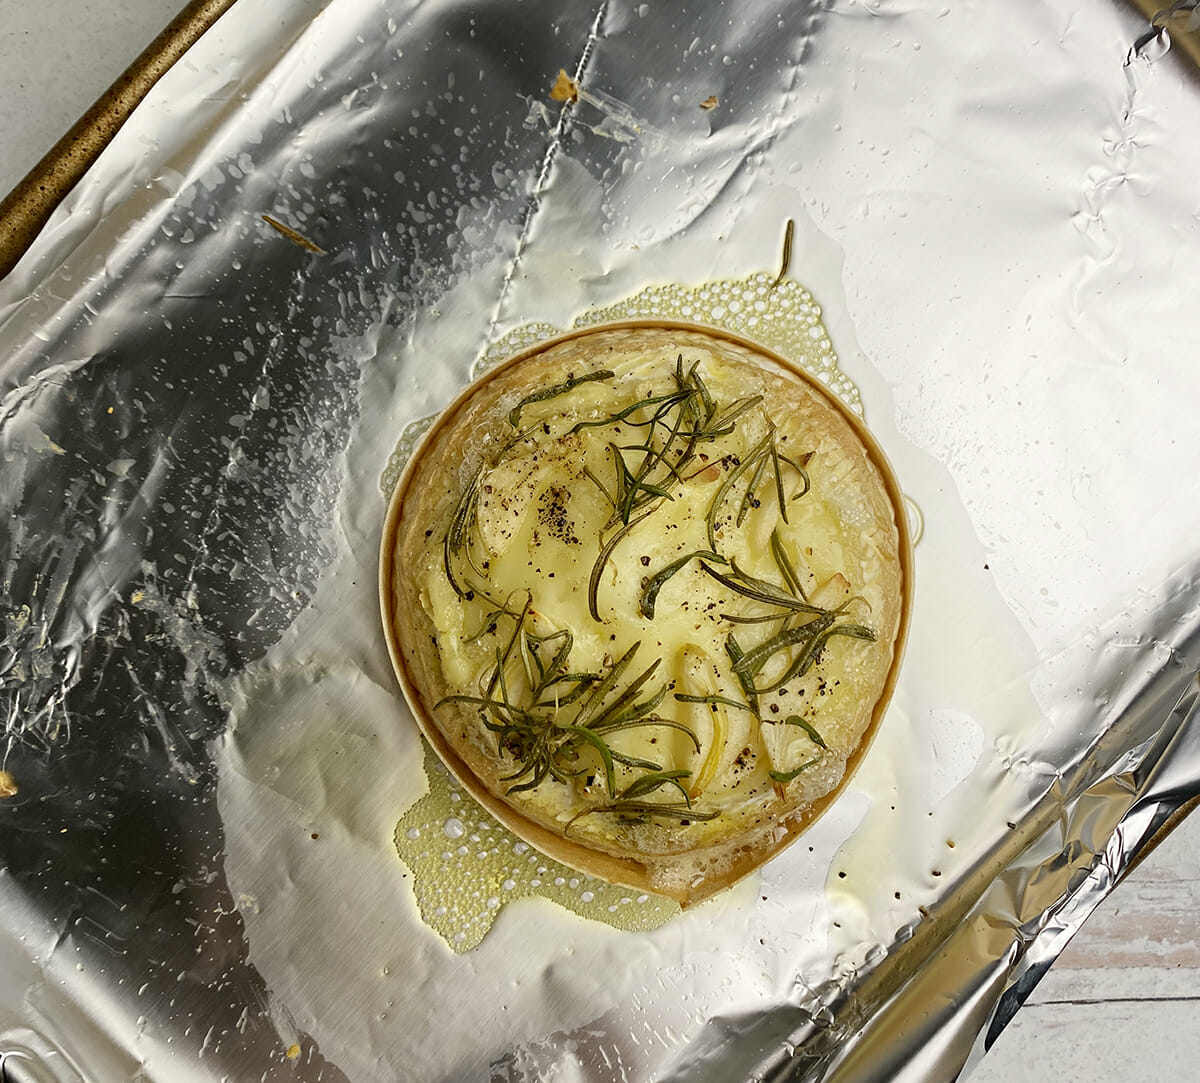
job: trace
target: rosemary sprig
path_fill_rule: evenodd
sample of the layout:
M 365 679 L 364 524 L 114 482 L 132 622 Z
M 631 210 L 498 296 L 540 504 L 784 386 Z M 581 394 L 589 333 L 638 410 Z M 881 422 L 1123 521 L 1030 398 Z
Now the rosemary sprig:
M 782 772 L 774 770 L 769 771 L 770 778 L 779 783 L 786 783 L 791 781 L 797 777 L 803 772 L 814 766 L 820 762 L 819 757 L 815 757 L 806 761 L 790 771 Z
M 496 632 L 501 618 L 506 616 L 515 619 L 519 618 L 521 612 L 515 612 L 509 607 L 508 602 L 494 602 L 482 591 L 473 588 L 467 593 L 472 593 L 476 596 L 492 604 L 492 608 L 485 613 L 481 621 L 479 630 L 472 634 L 463 636 L 466 642 L 476 642 L 485 636 Z
M 608 525 L 614 525 L 617 520 L 628 526 L 633 513 L 648 502 L 663 499 L 673 499 L 670 490 L 646 480 L 646 471 L 640 468 L 637 474 L 630 471 L 625 461 L 621 448 L 610 442 L 608 446 L 614 460 L 615 482 L 614 516 Z
M 538 671 L 538 682 L 530 681 L 534 688 L 533 694 L 535 698 L 543 692 L 546 687 L 556 682 L 565 671 L 568 659 L 574 644 L 574 636 L 567 628 L 545 636 L 537 636 L 528 631 L 524 633 L 530 656 Z M 543 645 L 561 640 L 561 645 L 551 659 L 548 665 L 542 662 L 540 652 Z
M 683 361 L 682 354 L 678 354 L 676 363 L 675 376 L 677 384 L 680 388 L 690 387 L 694 389 L 699 399 L 698 404 L 694 399 L 690 403 L 690 410 L 698 426 L 702 425 L 704 421 L 714 416 L 716 409 L 715 403 L 700 374 L 698 361 L 694 363 L 685 377 L 683 373 Z
M 675 389 L 645 397 L 607 416 L 576 423 L 573 433 L 587 427 L 627 425 L 646 429 L 645 439 L 635 444 L 619 445 L 613 440 L 606 443 L 614 472 L 611 486 L 604 484 L 588 466 L 582 473 L 596 484 L 614 512 L 604 529 L 621 526 L 603 543 L 589 579 L 589 610 L 594 620 L 600 621 L 597 596 L 601 574 L 617 545 L 625 538 L 632 527 L 665 501 L 674 499 L 674 488 L 687 480 L 686 472 L 698 453 L 698 446 L 733 432 L 741 418 L 762 402 L 762 395 L 746 396 L 720 409 L 701 377 L 698 362 L 685 372 L 681 353 L 674 368 Z M 642 614 L 652 618 L 654 589 L 648 601 L 644 593 L 641 602 Z M 715 526 L 710 523 L 710 559 L 722 560 L 715 552 Z M 773 444 L 763 443 L 758 455 L 765 455 Z M 726 494 L 732 482 L 727 477 L 721 491 Z M 734 480 L 742 474 L 740 468 L 731 472 Z M 777 488 L 782 492 L 782 480 L 777 478 Z M 638 457 L 632 464 L 626 455 Z M 721 493 L 713 506 L 720 506 Z M 753 484 L 748 499 L 753 500 Z
M 792 563 L 785 550 L 776 525 L 770 536 L 770 548 L 773 559 L 789 591 L 796 597 L 807 603 L 808 598 Z
M 792 725 L 802 729 L 812 742 L 818 746 L 822 751 L 828 751 L 828 746 L 818 731 L 808 722 L 795 713 L 782 720 L 784 725 Z M 789 782 L 802 772 L 822 761 L 819 754 L 789 771 L 780 771 L 773 768 L 768 770 L 769 777 L 777 784 Z
M 756 647 L 744 653 L 734 668 L 752 677 L 757 676 L 767 662 L 778 653 L 796 645 L 807 644 L 829 629 L 835 619 L 833 614 L 825 614 L 813 618 L 798 627 L 788 628 L 772 636 Z
M 636 699 L 637 694 L 651 677 L 662 660 L 656 658 L 649 667 L 633 680 L 608 704 L 592 713 L 586 704 L 580 711 L 580 716 L 589 716 L 582 719 L 590 728 L 599 731 L 647 715 L 657 707 L 665 696 L 666 684 L 640 703 Z
M 601 621 L 598 609 L 598 593 L 601 575 L 606 564 L 619 543 L 640 523 L 651 515 L 656 508 L 651 507 L 612 534 L 602 547 L 589 575 L 588 599 L 590 616 L 597 622 Z
M 756 494 L 762 477 L 769 462 L 771 467 L 780 516 L 784 523 L 788 522 L 787 506 L 790 500 L 798 499 L 809 491 L 811 484 L 808 474 L 802 466 L 778 451 L 775 426 L 769 423 L 767 435 L 738 461 L 726 476 L 711 502 L 706 515 L 706 523 L 710 547 L 715 549 L 720 512 L 735 486 L 748 473 L 752 471 L 733 522 L 740 527 L 749 511 L 762 503 Z M 793 468 L 800 474 L 804 486 L 789 498 L 786 494 L 782 474 L 783 464 Z M 757 398 L 749 401 L 746 408 L 759 402 Z
M 595 811 L 611 812 L 648 817 L 666 817 L 689 821 L 710 821 L 720 814 L 715 811 L 700 811 L 688 805 L 662 804 L 632 801 L 618 801 L 606 807 L 599 808 Z
M 710 504 L 706 517 L 709 545 L 711 549 L 716 549 L 717 516 L 720 509 L 735 484 L 743 475 L 756 466 L 760 458 L 766 453 L 772 434 L 769 434 L 758 444 L 729 471 Z
M 731 564 L 733 575 L 724 575 L 702 560 L 701 566 L 705 573 L 735 592 L 754 601 L 798 612 L 819 615 L 827 611 L 800 598 L 795 597 L 773 584 L 742 572 L 733 561 Z
M 679 780 L 690 777 L 691 771 L 684 769 L 674 770 L 660 770 L 642 776 L 631 783 L 617 794 L 617 801 L 630 801 L 646 796 L 664 786 L 672 786 L 679 790 L 689 808 L 691 803 L 687 790 Z
M 700 550 L 686 555 L 674 561 L 649 578 L 644 586 L 639 603 L 639 610 L 646 619 L 654 620 L 657 596 L 667 581 L 694 559 L 704 559 L 713 560 L 723 564 L 727 563 L 725 558 L 715 552 Z
M 639 822 L 654 818 L 665 818 L 674 819 L 686 823 L 711 821 L 721 814 L 717 811 L 704 811 L 696 809 L 685 803 L 656 803 L 632 800 L 620 800 L 601 805 L 592 805 L 577 814 L 565 825 L 568 832 L 572 825 L 584 816 L 600 813 L 613 814 Z
M 746 516 L 751 509 L 761 506 L 761 502 L 755 497 L 755 491 L 766 467 L 767 459 L 766 455 L 759 455 L 754 470 L 740 504 L 735 521 L 735 525 L 740 528 Z
M 830 639 L 837 634 L 872 642 L 876 637 L 872 630 L 860 625 L 843 624 L 829 627 L 834 617 L 830 616 L 818 618 L 801 628 L 783 633 L 754 651 L 741 656 L 741 666 L 735 663 L 735 674 L 744 687 L 751 688 L 756 696 L 774 692 L 796 678 L 803 677 L 819 659 Z M 792 659 L 781 675 L 774 680 L 761 686 L 754 683 L 754 678 L 769 656 L 801 643 L 802 649 Z M 814 634 L 811 630 L 814 624 L 822 627 Z M 752 663 L 746 662 L 752 654 L 754 658 Z
M 574 674 L 566 672 L 574 639 L 566 631 L 539 637 L 524 627 L 529 614 L 528 602 L 515 619 L 513 633 L 495 647 L 495 665 L 481 685 L 481 695 L 449 695 L 438 702 L 435 709 L 454 703 L 474 706 L 480 711 L 485 728 L 496 735 L 499 748 L 513 758 L 515 770 L 502 778 L 509 794 L 534 789 L 550 778 L 567 784 L 589 770 L 589 763 L 599 762 L 609 800 L 618 802 L 645 795 L 677 778 L 661 764 L 629 754 L 611 745 L 613 735 L 638 728 L 667 727 L 686 733 L 698 753 L 701 743 L 689 727 L 655 713 L 670 687 L 666 681 L 640 698 L 661 663 L 656 659 L 628 683 L 620 683 L 641 645 L 635 644 L 601 674 Z M 566 681 L 575 682 L 573 699 L 580 700 L 566 719 L 561 716 L 566 700 L 545 700 L 547 691 Z M 505 672 L 519 653 L 527 687 L 521 690 L 512 686 Z M 618 790 L 617 765 L 642 773 Z M 548 662 L 542 660 L 539 652 L 545 644 L 558 644 Z
M 592 745 L 600 755 L 604 765 L 607 786 L 609 794 L 616 793 L 615 771 L 613 755 L 607 744 L 600 736 L 584 726 L 571 725 L 561 727 L 562 731 L 576 736 Z
M 600 675 L 593 673 L 580 673 L 576 674 L 565 674 L 556 680 L 555 685 L 571 682 L 575 683 L 573 689 L 565 695 L 561 695 L 556 691 L 553 698 L 545 698 L 536 702 L 534 706 L 544 708 L 561 708 L 571 705 L 587 693 L 591 685 L 600 679 Z
M 609 733 L 621 730 L 650 726 L 674 729 L 685 734 L 691 741 L 695 750 L 698 754 L 701 748 L 699 740 L 691 728 L 675 720 L 657 715 L 649 715 L 640 719 L 607 724 L 603 729 L 604 733 Z
M 772 439 L 769 449 L 772 466 L 775 479 L 775 485 L 780 516 L 784 523 L 788 523 L 787 512 L 787 498 L 784 492 L 781 467 L 781 457 L 778 451 L 776 441 Z
M 532 595 L 525 590 L 526 599 L 518 616 L 515 620 L 513 632 L 502 650 L 498 645 L 496 649 L 497 662 L 486 688 L 486 695 L 491 696 L 499 682 L 503 687 L 505 676 L 505 669 L 512 654 L 521 638 L 526 617 L 529 612 L 532 602 Z
M 750 676 L 745 673 L 740 664 L 744 656 L 744 651 L 731 633 L 724 643 L 726 652 L 732 664 L 734 676 L 738 681 L 747 702 L 753 712 L 759 716 L 759 703 L 757 691 Z
M 647 397 L 602 418 L 579 422 L 569 431 L 573 434 L 590 427 L 606 427 L 624 421 L 645 408 L 666 403 L 668 408 L 686 398 L 688 394 L 675 391 L 656 396 Z M 662 411 L 657 411 L 650 419 L 639 422 L 629 422 L 633 425 L 654 425 L 661 417 Z
M 454 559 L 465 551 L 474 568 L 469 545 L 476 523 L 478 495 L 484 468 L 480 467 L 470 480 L 456 506 L 443 542 L 443 562 L 448 581 L 459 597 L 465 597 L 469 591 L 459 583 L 454 571 Z M 475 568 L 480 575 L 485 574 L 481 569 Z
M 711 705 L 722 705 L 736 708 L 751 713 L 755 713 L 749 706 L 739 701 L 716 694 L 708 695 L 692 695 L 681 693 L 675 693 L 674 697 L 678 702 L 705 703 Z
M 579 722 L 586 723 L 590 712 L 594 711 L 616 684 L 621 675 L 631 662 L 640 647 L 640 641 L 630 647 L 622 656 L 609 666 L 608 672 L 604 675 L 580 708 L 576 718 Z
M 737 421 L 745 414 L 762 401 L 762 395 L 754 395 L 737 400 L 718 415 L 707 417 L 704 426 L 698 433 L 700 439 L 710 442 L 720 436 L 729 435 L 735 430 Z
M 831 638 L 836 634 L 871 641 L 875 639 L 874 631 L 860 623 L 838 623 L 850 601 L 835 609 L 826 609 L 809 602 L 776 528 L 771 535 L 772 556 L 784 582 L 778 584 L 747 574 L 733 561 L 728 574 L 720 572 L 702 560 L 701 566 L 705 573 L 733 591 L 775 611 L 764 615 L 722 615 L 723 619 L 739 624 L 780 622 L 780 629 L 747 651 L 731 632 L 725 645 L 734 673 L 750 706 L 757 712 L 759 697 L 778 690 L 788 682 L 806 674 L 818 660 Z M 758 677 L 768 663 L 781 654 L 787 660 L 782 670 L 774 680 L 759 684 Z
M 619 762 L 628 767 L 635 768 L 649 772 L 658 772 L 664 769 L 662 764 L 612 750 L 611 754 L 614 761 Z
M 567 393 L 584 383 L 613 378 L 616 374 L 610 370 L 600 370 L 576 377 L 572 375 L 564 382 L 528 395 L 517 403 L 510 412 L 508 420 L 513 428 L 518 428 L 521 412 L 526 406 L 545 401 Z
M 824 750 L 828 750 L 828 746 L 818 731 L 810 723 L 803 719 L 798 715 L 793 714 L 784 719 L 784 724 L 796 726 L 802 729 L 811 740 L 819 747 Z

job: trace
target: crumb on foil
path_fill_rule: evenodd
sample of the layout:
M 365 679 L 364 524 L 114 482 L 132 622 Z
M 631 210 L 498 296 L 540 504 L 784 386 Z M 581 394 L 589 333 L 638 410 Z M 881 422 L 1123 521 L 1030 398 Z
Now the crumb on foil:
M 567 75 L 565 69 L 560 69 L 555 82 L 550 91 L 550 99 L 572 105 L 578 101 L 579 89 L 577 82 Z
M 700 103 L 701 110 L 710 111 L 719 105 L 719 100 L 717 95 L 713 94 Z

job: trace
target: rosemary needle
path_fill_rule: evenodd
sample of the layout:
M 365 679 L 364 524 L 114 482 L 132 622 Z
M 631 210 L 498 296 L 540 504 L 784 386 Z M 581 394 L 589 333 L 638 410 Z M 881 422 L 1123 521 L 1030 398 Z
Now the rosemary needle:
M 786 224 L 781 264 L 778 275 L 769 288 L 769 292 L 773 292 L 785 279 L 789 271 L 792 258 L 792 252 L 795 224 L 793 219 L 788 219 Z
M 569 392 L 584 383 L 612 378 L 616 374 L 609 370 L 600 370 L 577 377 L 572 376 L 562 383 L 531 394 L 519 401 L 509 414 L 509 422 L 514 429 L 519 427 L 520 414 L 525 406 L 548 400 Z

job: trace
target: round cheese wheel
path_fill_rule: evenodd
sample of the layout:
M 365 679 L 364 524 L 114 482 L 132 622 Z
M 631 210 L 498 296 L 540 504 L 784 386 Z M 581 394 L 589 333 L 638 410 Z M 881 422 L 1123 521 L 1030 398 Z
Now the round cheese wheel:
M 547 854 L 594 876 L 692 904 L 736 881 L 797 837 L 842 789 L 870 740 L 896 680 L 911 596 L 911 554 L 900 490 L 879 447 L 852 413 L 810 378 L 764 348 L 717 330 L 659 321 L 630 321 L 570 333 L 520 353 L 470 386 L 431 427 L 398 485 L 385 526 L 380 567 L 384 630 L 401 687 L 424 734 L 460 782 L 502 823 Z

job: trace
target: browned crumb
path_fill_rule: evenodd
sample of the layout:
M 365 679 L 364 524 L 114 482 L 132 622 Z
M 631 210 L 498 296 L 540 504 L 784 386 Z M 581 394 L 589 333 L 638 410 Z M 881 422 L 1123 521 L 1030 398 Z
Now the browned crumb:
M 578 84 L 568 76 L 564 69 L 560 69 L 555 82 L 550 92 L 550 96 L 552 100 L 573 104 L 578 101 L 579 93 Z
M 0 799 L 15 796 L 18 792 L 18 787 L 15 779 L 9 771 L 0 769 Z
M 715 94 L 710 96 L 700 103 L 700 109 L 708 111 L 714 109 L 719 105 L 719 99 Z

